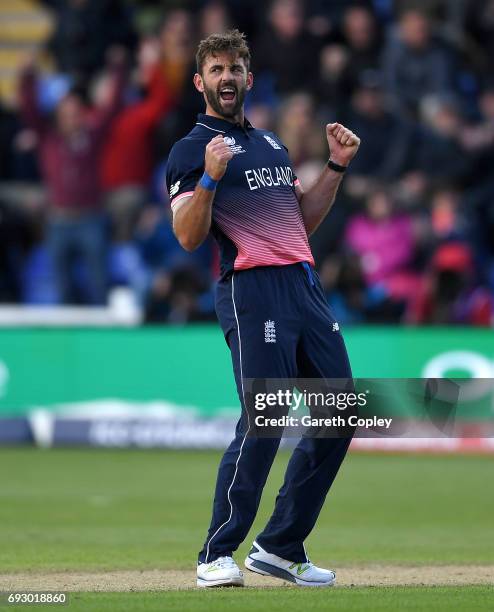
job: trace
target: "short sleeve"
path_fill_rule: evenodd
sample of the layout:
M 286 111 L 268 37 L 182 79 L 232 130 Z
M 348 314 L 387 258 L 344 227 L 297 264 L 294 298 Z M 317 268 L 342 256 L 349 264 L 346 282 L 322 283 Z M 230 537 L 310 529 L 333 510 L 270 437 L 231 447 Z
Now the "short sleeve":
M 167 162 L 166 171 L 166 188 L 168 192 L 171 207 L 173 208 L 183 198 L 192 196 L 196 186 L 202 175 L 204 170 L 204 149 L 199 143 L 189 142 L 182 140 L 175 144 L 171 151 Z

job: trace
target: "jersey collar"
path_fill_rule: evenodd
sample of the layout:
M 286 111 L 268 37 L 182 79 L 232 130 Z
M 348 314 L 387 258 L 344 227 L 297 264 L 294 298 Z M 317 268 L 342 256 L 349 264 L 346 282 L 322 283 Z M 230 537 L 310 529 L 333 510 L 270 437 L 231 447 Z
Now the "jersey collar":
M 251 130 L 255 129 L 245 117 L 243 126 L 239 123 L 234 124 L 226 120 L 202 113 L 199 113 L 197 117 L 197 124 L 205 126 L 214 131 L 221 133 L 226 133 L 236 128 L 240 128 L 244 131 Z

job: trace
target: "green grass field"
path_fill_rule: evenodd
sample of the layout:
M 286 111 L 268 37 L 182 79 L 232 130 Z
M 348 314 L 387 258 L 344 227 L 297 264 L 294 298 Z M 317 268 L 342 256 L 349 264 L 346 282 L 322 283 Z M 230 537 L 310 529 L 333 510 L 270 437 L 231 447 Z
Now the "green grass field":
M 207 526 L 219 452 L 115 451 L 0 449 L 0 574 L 56 571 L 187 570 L 193 568 Z M 494 565 L 494 457 L 457 457 L 350 455 L 345 463 L 324 508 L 317 527 L 306 545 L 313 561 L 336 569 L 340 566 L 411 565 Z M 297 610 L 303 607 L 342 610 L 494 610 L 494 590 L 488 586 L 434 587 L 366 587 L 319 590 L 297 589 L 280 584 L 280 588 L 218 590 L 205 592 L 196 590 L 136 593 L 72 593 L 69 610 L 241 610 L 248 609 Z M 270 514 L 288 456 L 281 452 L 271 473 L 258 517 L 249 538 L 236 554 L 241 562 L 252 540 Z

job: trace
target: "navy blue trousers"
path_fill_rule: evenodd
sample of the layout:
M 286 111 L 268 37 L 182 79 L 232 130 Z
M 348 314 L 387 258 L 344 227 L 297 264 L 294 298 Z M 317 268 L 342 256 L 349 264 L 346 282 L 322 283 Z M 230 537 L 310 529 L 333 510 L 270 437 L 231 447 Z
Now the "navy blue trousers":
M 248 534 L 258 509 L 262 492 L 281 440 L 247 436 L 248 418 L 244 405 L 242 378 L 351 378 L 351 370 L 343 338 L 331 314 L 316 272 L 306 264 L 299 264 L 255 268 L 234 273 L 218 283 L 216 294 L 216 311 L 232 356 L 233 367 L 242 410 L 234 439 L 226 451 L 219 466 L 211 522 L 206 541 L 199 555 L 199 562 L 210 562 L 221 556 L 231 556 Z M 285 478 L 276 500 L 274 511 L 264 530 L 255 539 L 267 551 L 294 562 L 307 562 L 304 542 L 314 526 L 329 490 L 348 449 L 350 438 L 302 438 L 294 450 L 286 470 Z

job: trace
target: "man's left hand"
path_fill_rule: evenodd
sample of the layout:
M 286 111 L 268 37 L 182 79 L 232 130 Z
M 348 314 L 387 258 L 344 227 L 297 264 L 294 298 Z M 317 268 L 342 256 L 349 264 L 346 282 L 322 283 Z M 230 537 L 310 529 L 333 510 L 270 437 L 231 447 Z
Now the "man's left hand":
M 360 139 L 349 129 L 338 123 L 326 124 L 326 132 L 330 153 L 330 159 L 334 162 L 343 166 L 347 166 L 356 154 L 360 144 Z

